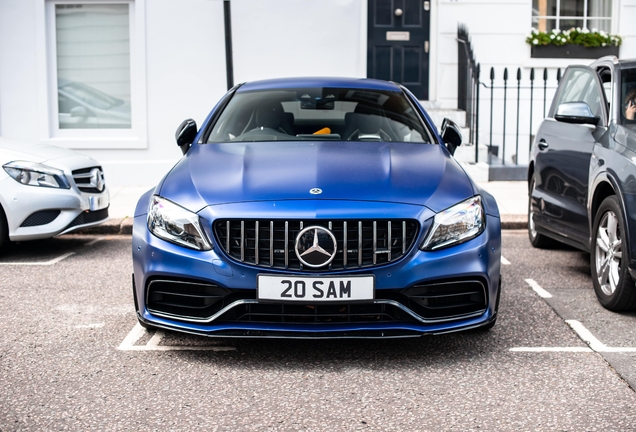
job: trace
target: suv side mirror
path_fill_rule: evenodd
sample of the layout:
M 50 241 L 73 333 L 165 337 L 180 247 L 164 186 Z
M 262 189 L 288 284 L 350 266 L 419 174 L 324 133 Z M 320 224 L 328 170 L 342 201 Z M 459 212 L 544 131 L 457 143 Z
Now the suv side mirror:
M 179 126 L 176 131 L 175 137 L 177 144 L 181 149 L 182 153 L 185 155 L 189 149 L 196 136 L 198 132 L 196 122 L 192 119 L 185 119 Z
M 453 156 L 458 146 L 460 146 L 462 142 L 462 136 L 459 128 L 457 124 L 449 119 L 444 117 L 441 128 L 441 135 L 448 150 Z
M 556 110 L 555 117 L 556 120 L 562 122 L 576 124 L 588 124 L 596 126 L 599 123 L 600 117 L 593 114 L 588 104 L 584 102 L 567 102 L 559 105 Z

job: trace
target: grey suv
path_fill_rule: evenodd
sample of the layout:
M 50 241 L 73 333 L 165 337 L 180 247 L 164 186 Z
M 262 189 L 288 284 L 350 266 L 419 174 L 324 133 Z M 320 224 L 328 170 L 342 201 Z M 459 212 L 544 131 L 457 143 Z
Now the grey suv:
M 548 115 L 539 128 L 532 150 L 528 174 L 529 196 L 529 237 L 533 247 L 545 247 L 555 240 L 565 243 L 590 253 L 592 278 L 596 294 L 601 304 L 608 309 L 616 311 L 636 308 L 636 152 L 636 122 L 634 116 L 636 101 L 631 100 L 636 94 L 636 60 L 620 60 L 615 57 L 604 57 L 587 66 L 569 66 L 560 82 Z

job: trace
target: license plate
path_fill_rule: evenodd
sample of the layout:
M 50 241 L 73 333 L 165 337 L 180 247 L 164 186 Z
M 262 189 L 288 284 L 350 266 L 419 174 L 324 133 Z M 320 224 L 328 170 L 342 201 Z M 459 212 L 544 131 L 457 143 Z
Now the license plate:
M 320 302 L 346 302 L 370 300 L 374 300 L 374 291 L 375 279 L 373 275 L 343 277 L 335 276 L 313 276 L 309 277 L 297 276 L 258 275 L 257 296 L 258 300 L 313 303 Z
M 89 209 L 90 211 L 94 211 L 101 210 L 109 206 L 109 198 L 108 194 L 103 194 L 105 195 L 97 196 L 90 196 L 89 199 Z

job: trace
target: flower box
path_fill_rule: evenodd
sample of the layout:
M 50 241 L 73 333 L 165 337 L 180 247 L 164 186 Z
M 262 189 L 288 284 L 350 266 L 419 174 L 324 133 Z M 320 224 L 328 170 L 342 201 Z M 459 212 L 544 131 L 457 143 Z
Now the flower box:
M 582 45 L 567 44 L 562 46 L 548 45 L 531 45 L 531 58 L 570 58 L 593 59 L 597 59 L 604 56 L 613 55 L 618 57 L 619 53 L 619 46 L 591 47 L 586 47 Z

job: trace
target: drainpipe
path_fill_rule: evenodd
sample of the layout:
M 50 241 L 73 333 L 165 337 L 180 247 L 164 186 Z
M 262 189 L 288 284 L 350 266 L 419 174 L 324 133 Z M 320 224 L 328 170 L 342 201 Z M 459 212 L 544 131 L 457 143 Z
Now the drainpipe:
M 227 86 L 228 90 L 234 86 L 233 67 L 232 39 L 231 24 L 231 11 L 230 0 L 224 0 L 224 16 L 225 38 L 226 62 Z

